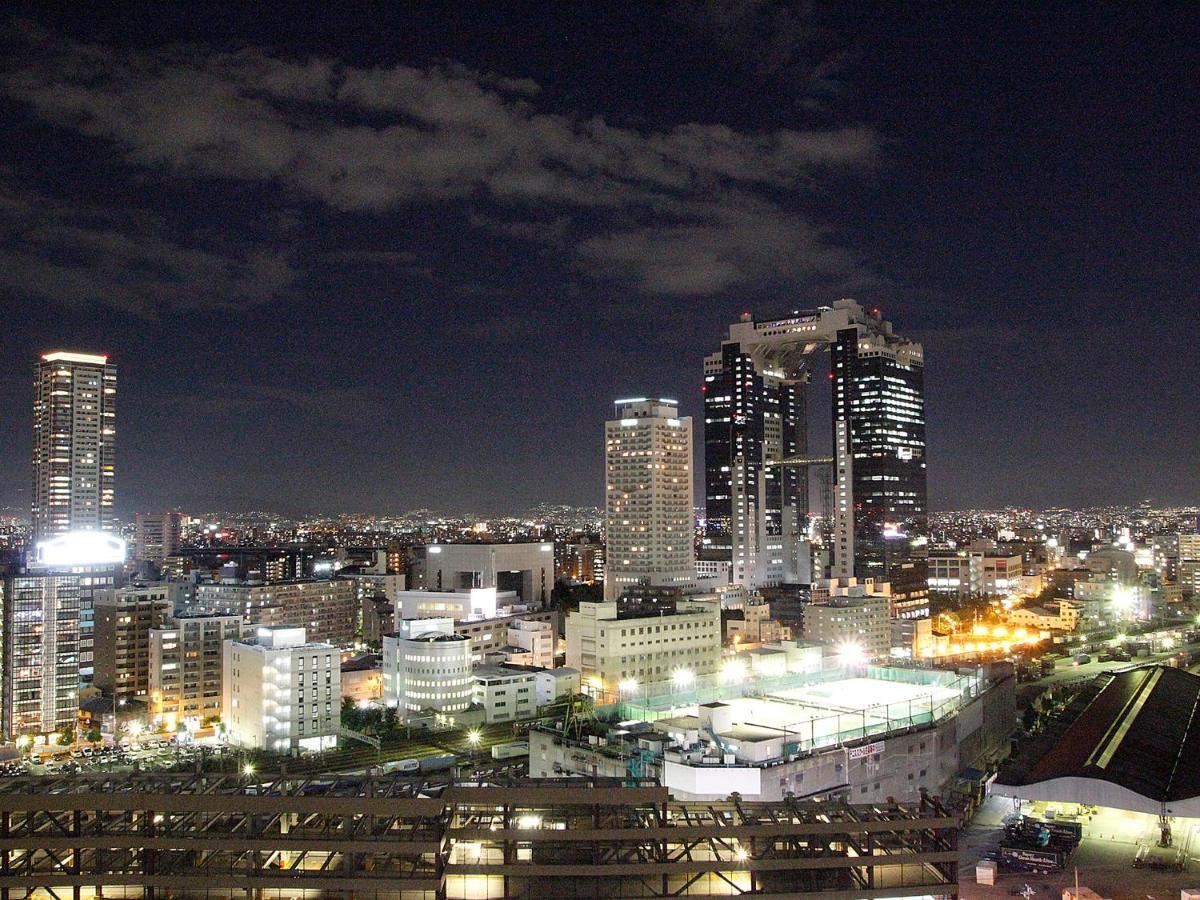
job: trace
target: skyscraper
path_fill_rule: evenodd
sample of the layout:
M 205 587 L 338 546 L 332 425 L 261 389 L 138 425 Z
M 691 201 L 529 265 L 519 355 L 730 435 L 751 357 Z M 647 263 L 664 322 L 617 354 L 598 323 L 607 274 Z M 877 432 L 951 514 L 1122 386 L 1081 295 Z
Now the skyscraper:
M 886 578 L 900 583 L 899 594 L 924 593 L 924 567 L 917 558 L 926 530 L 922 347 L 893 334 L 891 324 L 852 300 L 840 300 L 829 306 L 762 321 L 744 313 L 718 352 L 706 357 L 704 367 L 706 507 L 705 549 L 730 560 L 733 581 L 753 587 L 784 582 L 808 583 L 823 573 L 811 571 L 811 557 L 805 537 L 808 513 L 807 471 L 810 466 L 832 466 L 835 486 L 835 534 L 831 574 Z M 809 455 L 807 393 L 816 354 L 831 350 L 833 455 Z
M 115 493 L 115 435 L 116 367 L 108 364 L 107 356 L 61 351 L 43 353 L 35 372 L 32 515 L 35 542 L 72 531 L 111 531 Z
M 833 416 L 838 499 L 835 506 L 836 575 L 886 579 L 892 583 L 893 593 L 903 600 L 926 596 L 927 564 L 918 545 L 927 532 L 923 359 L 921 345 L 886 340 L 885 336 L 847 328 L 839 331 L 833 348 Z
M 617 418 L 605 423 L 606 471 L 606 553 L 605 598 L 616 599 L 624 589 L 637 585 L 683 587 L 694 583 L 694 517 L 692 507 L 692 418 L 679 418 L 677 404 L 674 400 L 638 398 L 616 401 Z

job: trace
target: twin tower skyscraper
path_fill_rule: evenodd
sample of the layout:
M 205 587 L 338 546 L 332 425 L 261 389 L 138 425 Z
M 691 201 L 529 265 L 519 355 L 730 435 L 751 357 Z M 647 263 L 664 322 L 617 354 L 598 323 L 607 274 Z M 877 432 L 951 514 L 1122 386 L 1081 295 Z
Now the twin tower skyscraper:
M 926 591 L 927 505 L 923 362 L 922 346 L 897 335 L 877 310 L 866 311 L 853 300 L 839 300 L 832 305 L 759 322 L 745 313 L 718 350 L 704 360 L 704 471 L 705 519 L 701 557 L 728 572 L 730 582 L 754 588 L 785 584 L 809 584 L 824 576 L 887 579 L 898 601 L 923 597 Z M 629 584 L 677 585 L 688 578 L 678 559 L 681 499 L 692 497 L 690 419 L 680 419 L 673 401 L 638 400 L 619 402 L 619 417 L 606 428 L 607 558 L 610 597 Z M 828 351 L 831 395 L 829 451 L 814 456 L 809 443 L 809 391 L 819 357 Z M 828 468 L 830 492 L 820 510 L 832 519 L 831 545 L 815 557 L 810 540 L 809 468 Z M 692 539 L 690 513 L 686 518 L 687 538 Z

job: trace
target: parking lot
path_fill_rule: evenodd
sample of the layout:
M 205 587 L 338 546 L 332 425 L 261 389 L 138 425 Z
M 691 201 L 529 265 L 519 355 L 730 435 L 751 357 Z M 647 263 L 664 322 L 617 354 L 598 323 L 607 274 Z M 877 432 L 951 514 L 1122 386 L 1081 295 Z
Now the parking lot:
M 227 751 L 218 746 L 211 747 L 192 743 L 177 743 L 174 739 L 152 738 L 144 741 L 113 745 L 77 746 L 73 748 L 56 748 L 54 753 L 33 754 L 28 759 L 10 761 L 0 766 L 0 777 L 24 774 L 47 775 L 87 772 L 131 771 L 135 768 L 151 770 L 172 768 L 177 765 L 194 763 L 202 756 L 206 759 L 215 759 Z

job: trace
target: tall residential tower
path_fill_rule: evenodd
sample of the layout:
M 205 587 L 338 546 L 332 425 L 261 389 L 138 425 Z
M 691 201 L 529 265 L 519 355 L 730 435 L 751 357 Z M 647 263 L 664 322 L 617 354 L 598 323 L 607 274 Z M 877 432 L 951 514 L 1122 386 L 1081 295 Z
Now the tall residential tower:
M 616 401 L 617 418 L 605 423 L 606 475 L 606 556 L 605 597 L 615 600 L 623 590 L 637 585 L 685 588 L 695 583 L 694 520 L 692 505 L 692 418 L 680 418 L 675 400 L 638 398 Z
M 43 541 L 55 535 L 77 531 L 107 531 L 112 529 L 115 486 L 115 433 L 116 367 L 109 364 L 107 356 L 61 351 L 42 354 L 35 371 L 32 517 L 35 541 Z

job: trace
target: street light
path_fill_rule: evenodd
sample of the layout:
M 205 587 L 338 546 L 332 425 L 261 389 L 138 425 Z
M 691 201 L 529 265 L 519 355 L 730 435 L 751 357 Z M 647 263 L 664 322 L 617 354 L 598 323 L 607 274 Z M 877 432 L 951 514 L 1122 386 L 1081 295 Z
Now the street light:
M 732 659 L 725 662 L 721 669 L 721 680 L 723 683 L 730 684 L 741 682 L 746 676 L 747 669 L 743 661 Z
M 248 762 L 244 764 L 242 771 L 244 775 L 248 777 L 253 775 L 255 771 L 255 766 L 251 763 Z
M 672 673 L 672 682 L 674 687 L 678 690 L 683 690 L 690 686 L 695 680 L 695 675 L 691 670 L 684 668 L 677 668 Z
M 851 640 L 847 640 L 838 644 L 838 658 L 840 663 L 843 667 L 848 668 L 864 665 L 867 660 L 866 652 L 860 643 Z
M 471 729 L 467 734 L 467 740 L 471 748 L 470 755 L 470 760 L 473 768 L 475 761 L 475 751 L 481 740 L 481 732 L 477 729 Z
M 638 680 L 631 678 L 625 678 L 620 681 L 618 685 L 619 692 L 623 695 L 631 695 L 637 692 L 639 685 Z

